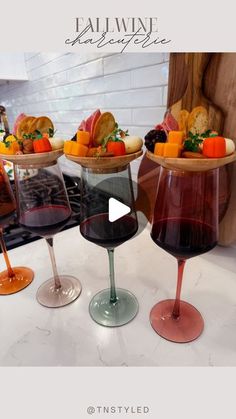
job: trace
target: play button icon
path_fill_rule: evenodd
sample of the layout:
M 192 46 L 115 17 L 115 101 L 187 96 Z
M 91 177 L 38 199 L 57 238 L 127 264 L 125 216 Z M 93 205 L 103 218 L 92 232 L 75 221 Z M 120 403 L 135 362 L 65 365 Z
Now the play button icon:
M 130 182 L 130 178 L 119 173 L 105 174 L 95 173 L 91 175 L 90 184 L 87 185 L 87 179 L 84 180 L 84 185 L 88 186 L 88 190 L 82 189 L 84 195 L 81 208 L 81 221 L 86 217 L 84 223 L 86 228 L 88 228 L 90 237 L 92 237 L 91 241 L 98 242 L 104 247 L 110 244 L 115 247 L 132 237 L 135 237 L 143 231 L 148 223 L 148 219 L 145 214 L 150 212 L 149 196 L 143 191 L 135 181 Z M 136 218 L 138 222 L 138 231 L 137 229 Z M 91 220 L 89 225 L 87 219 Z
M 108 205 L 109 215 L 109 221 L 112 222 L 113 222 L 121 218 L 125 215 L 129 214 L 131 212 L 131 208 L 114 198 L 110 198 L 109 201 Z

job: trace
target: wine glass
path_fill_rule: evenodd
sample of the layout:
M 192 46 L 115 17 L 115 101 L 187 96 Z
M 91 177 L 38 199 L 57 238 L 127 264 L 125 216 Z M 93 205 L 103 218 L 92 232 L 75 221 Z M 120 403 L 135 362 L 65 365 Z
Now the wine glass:
M 82 168 L 81 181 L 82 186 L 81 199 L 81 215 L 80 232 L 84 238 L 106 249 L 108 253 L 110 276 L 110 288 L 101 291 L 92 298 L 89 307 L 90 314 L 94 321 L 104 326 L 120 326 L 125 324 L 132 320 L 136 315 L 138 310 L 138 303 L 136 298 L 130 291 L 115 287 L 114 258 L 114 248 L 120 245 L 134 236 L 138 229 L 138 223 L 134 205 L 134 200 L 130 169 L 129 165 L 125 167 L 109 170 Z M 130 208 L 130 212 L 114 221 L 109 221 L 109 205 L 110 197 L 126 205 Z
M 81 285 L 78 279 L 70 275 L 59 275 L 57 270 L 53 246 L 53 241 L 54 235 L 64 227 L 71 217 L 71 210 L 65 186 L 63 177 L 57 162 L 37 166 L 36 164 L 24 166 L 15 164 L 14 168 L 19 216 L 19 223 L 27 230 L 45 238 L 48 246 L 52 265 L 53 277 L 49 279 L 41 285 L 37 292 L 36 297 L 39 303 L 47 307 L 59 307 L 64 306 L 74 301 L 81 293 Z
M 186 259 L 197 256 L 211 250 L 217 244 L 218 234 L 218 169 L 201 172 L 188 172 L 177 170 L 170 170 L 162 167 L 161 169 L 152 224 L 151 237 L 157 245 L 175 257 L 178 263 L 178 275 L 176 295 L 175 300 L 169 299 L 158 303 L 151 309 L 150 319 L 153 329 L 161 336 L 168 340 L 179 343 L 192 341 L 202 333 L 204 325 L 203 318 L 197 309 L 185 301 L 180 300 L 181 287 L 184 268 Z
M 15 214 L 16 206 L 15 200 L 10 184 L 9 179 L 4 169 L 2 160 L 0 160 L 0 243 L 3 254 L 7 268 L 8 269 L 0 273 L 0 295 L 6 295 L 15 293 L 23 289 L 29 285 L 32 281 L 34 277 L 34 272 L 30 268 L 22 267 L 11 267 L 11 266 L 3 236 L 3 228 L 11 221 Z

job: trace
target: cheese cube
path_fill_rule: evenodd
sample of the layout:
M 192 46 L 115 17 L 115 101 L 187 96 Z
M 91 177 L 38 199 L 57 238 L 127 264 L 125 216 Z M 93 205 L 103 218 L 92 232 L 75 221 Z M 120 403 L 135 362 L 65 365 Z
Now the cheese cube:
M 163 157 L 170 157 L 175 158 L 180 156 L 181 152 L 181 148 L 179 144 L 173 143 L 165 143 L 164 146 L 165 146 L 164 148 Z
M 86 131 L 82 131 L 81 130 L 77 131 L 76 137 L 77 143 L 84 145 L 89 145 L 90 139 L 90 133 Z
M 168 143 L 172 143 L 182 145 L 184 137 L 184 132 L 182 131 L 170 131 L 168 135 Z
M 165 143 L 156 143 L 155 146 L 154 150 L 154 154 L 159 156 L 163 156 Z

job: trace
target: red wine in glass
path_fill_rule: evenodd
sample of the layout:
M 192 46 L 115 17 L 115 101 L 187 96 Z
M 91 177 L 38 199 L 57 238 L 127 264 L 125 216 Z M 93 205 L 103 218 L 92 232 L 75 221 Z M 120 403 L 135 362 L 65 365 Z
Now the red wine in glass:
M 71 210 L 67 206 L 57 205 L 53 205 L 49 206 L 47 205 L 40 207 L 31 209 L 23 213 L 22 214 L 19 220 L 20 224 L 27 230 L 37 234 L 42 237 L 49 237 L 59 232 L 66 224 L 69 220 L 71 216 Z
M 204 325 L 203 318 L 197 309 L 188 303 L 180 300 L 183 273 L 186 259 L 198 256 L 213 249 L 217 243 L 218 235 L 218 169 L 202 172 L 187 172 L 162 168 L 161 169 L 152 225 L 151 237 L 156 244 L 176 258 L 178 263 L 178 280 L 175 300 L 167 300 L 157 303 L 152 309 L 150 315 L 151 325 L 159 335 L 174 342 L 182 343 L 194 340 L 202 333 Z
M 175 218 L 168 218 L 154 222 L 152 229 L 151 236 L 154 242 L 160 247 L 178 259 L 188 259 L 192 257 L 197 256 L 209 251 L 215 247 L 217 243 L 216 236 L 217 238 L 217 230 L 212 226 L 207 224 L 193 219 Z
M 120 245 L 126 241 L 132 238 L 136 233 L 138 228 L 136 219 L 132 216 L 126 215 L 112 223 L 109 220 L 109 213 L 102 213 L 90 217 L 86 219 L 81 223 L 80 227 L 80 231 L 83 237 L 89 241 L 94 243 L 107 249 L 116 247 Z

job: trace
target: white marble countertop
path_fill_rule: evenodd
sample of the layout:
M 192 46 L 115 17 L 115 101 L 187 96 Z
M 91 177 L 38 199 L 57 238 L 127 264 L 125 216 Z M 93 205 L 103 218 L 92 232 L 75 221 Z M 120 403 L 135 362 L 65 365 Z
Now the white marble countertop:
M 176 284 L 176 260 L 151 242 L 148 227 L 138 236 L 116 249 L 115 253 L 116 285 L 128 289 L 134 293 L 139 300 L 140 308 L 137 317 L 127 325 L 117 328 L 106 328 L 95 323 L 88 314 L 88 306 L 93 294 L 108 286 L 108 258 L 105 250 L 85 240 L 80 236 L 79 228 L 74 228 L 58 234 L 55 238 L 55 249 L 59 271 L 77 276 L 83 285 L 82 295 L 73 303 L 60 309 L 49 309 L 38 304 L 35 298 L 36 291 L 42 282 L 51 276 L 51 270 L 47 247 L 43 239 L 10 251 L 9 255 L 13 266 L 22 265 L 28 266 L 35 270 L 35 279 L 29 287 L 16 294 L 0 297 L 0 366 L 236 366 L 236 247 L 226 248 L 218 247 L 209 253 L 189 260 L 186 265 L 182 294 L 182 299 L 191 302 L 202 314 L 205 321 L 205 328 L 202 335 L 194 342 L 186 344 L 175 344 L 160 338 L 153 330 L 149 322 L 149 312 L 153 305 L 160 300 L 174 297 Z M 1 270 L 4 262 L 1 254 Z

